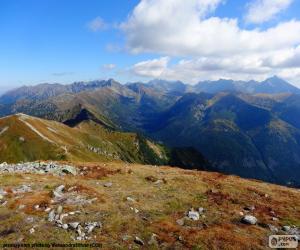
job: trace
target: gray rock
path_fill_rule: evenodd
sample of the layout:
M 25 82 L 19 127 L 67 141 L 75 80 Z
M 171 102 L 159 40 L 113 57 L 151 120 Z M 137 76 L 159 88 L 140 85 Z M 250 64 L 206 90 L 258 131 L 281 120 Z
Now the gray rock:
M 251 215 L 247 215 L 243 217 L 241 221 L 246 224 L 253 225 L 255 225 L 257 222 L 257 218 Z
M 55 211 L 53 210 L 52 209 L 48 215 L 48 221 L 52 222 L 53 221 L 54 221 L 56 214 L 55 216 Z
M 188 214 L 188 218 L 192 220 L 196 221 L 200 219 L 200 216 L 198 212 L 196 211 L 189 211 Z
M 149 241 L 148 242 L 149 246 L 150 245 L 158 246 L 157 235 L 156 234 L 152 234 L 152 235 Z
M 176 223 L 181 226 L 184 226 L 185 222 L 185 219 L 183 218 L 176 220 Z
M 111 182 L 107 182 L 106 184 L 105 182 L 103 186 L 106 187 L 110 187 L 114 184 Z
M 142 245 L 143 247 L 144 243 L 143 240 L 136 236 L 134 240 L 135 243 L 139 245 Z
M 268 225 L 269 228 L 271 232 L 276 233 L 278 233 L 279 229 L 278 231 L 278 228 L 273 225 Z
M 67 230 L 69 226 L 67 225 L 69 224 L 63 224 L 62 227 L 63 229 Z
M 200 214 L 204 213 L 205 209 L 202 207 L 200 207 L 199 206 L 198 211 Z
M 72 222 L 68 224 L 70 225 L 69 226 L 73 229 L 77 229 L 77 227 L 78 227 L 80 223 L 78 222 Z
M 287 232 L 290 231 L 291 227 L 289 226 L 284 226 L 283 225 L 282 230 Z
M 127 197 L 126 200 L 130 202 L 135 202 L 135 199 L 131 198 L 132 197 Z

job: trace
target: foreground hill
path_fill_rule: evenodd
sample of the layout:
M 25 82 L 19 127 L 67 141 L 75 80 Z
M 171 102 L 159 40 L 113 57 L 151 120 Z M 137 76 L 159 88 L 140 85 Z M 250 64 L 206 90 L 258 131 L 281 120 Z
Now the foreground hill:
M 70 127 L 58 122 L 41 119 L 22 114 L 18 114 L 0 119 L 0 161 L 14 162 L 40 160 L 77 160 L 86 161 L 109 160 L 119 160 L 133 162 L 160 164 L 167 162 L 167 157 L 163 147 L 152 142 L 134 133 L 125 133 L 113 131 L 106 128 L 91 120 L 81 121 L 74 127 Z
M 101 163 L 69 164 L 68 168 L 74 175 L 58 171 L 63 163 L 28 163 L 15 166 L 0 165 L 0 204 L 1 223 L 0 228 L 0 244 L 5 243 L 25 244 L 34 243 L 52 244 L 98 243 L 105 249 L 221 249 L 268 249 L 268 236 L 275 234 L 299 234 L 300 194 L 298 190 L 220 174 L 185 170 L 167 167 L 158 167 L 117 163 Z M 254 216 L 258 221 L 252 225 L 241 221 L 247 215 Z

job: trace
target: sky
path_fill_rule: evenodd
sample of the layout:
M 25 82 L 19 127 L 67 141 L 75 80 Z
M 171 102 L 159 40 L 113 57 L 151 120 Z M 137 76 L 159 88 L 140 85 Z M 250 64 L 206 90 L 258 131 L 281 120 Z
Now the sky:
M 70 83 L 74 81 L 83 81 L 113 78 L 121 82 L 144 81 L 155 78 L 170 80 L 180 80 L 187 83 L 194 84 L 201 80 L 213 80 L 221 78 L 229 78 L 239 80 L 262 80 L 273 75 L 277 75 L 300 87 L 300 0 L 148 0 L 42 0 L 0 0 L 0 92 L 23 85 L 31 85 L 47 82 Z

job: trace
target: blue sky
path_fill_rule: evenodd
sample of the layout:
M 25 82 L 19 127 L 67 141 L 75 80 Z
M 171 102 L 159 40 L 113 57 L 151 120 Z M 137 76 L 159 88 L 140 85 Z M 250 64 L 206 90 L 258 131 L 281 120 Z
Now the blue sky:
M 45 82 L 69 83 L 73 81 L 113 78 L 123 82 L 155 78 L 176 79 L 192 83 L 205 79 L 229 78 L 244 79 L 259 79 L 276 74 L 296 84 L 300 83 L 300 45 L 300 0 L 254 0 L 250 1 L 232 0 L 188 0 L 184 1 L 174 0 L 129 0 L 91 0 L 87 1 L 81 0 L 1 0 L 0 5 L 0 92 L 21 85 L 30 85 Z M 280 36 L 286 37 L 282 42 Z

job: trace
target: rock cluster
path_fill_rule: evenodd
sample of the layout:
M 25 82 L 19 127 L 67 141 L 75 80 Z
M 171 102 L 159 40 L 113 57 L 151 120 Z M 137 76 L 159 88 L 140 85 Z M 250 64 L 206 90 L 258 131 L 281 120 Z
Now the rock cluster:
M 75 175 L 77 174 L 77 170 L 76 168 L 72 166 L 59 164 L 52 162 L 32 162 L 13 164 L 8 164 L 4 162 L 4 163 L 0 164 L 0 173 L 34 173 L 41 174 L 50 173 L 56 175 L 60 175 L 70 174 Z
M 86 240 L 91 239 L 90 235 L 94 230 L 96 228 L 101 228 L 102 224 L 99 222 L 86 222 L 82 223 L 75 221 L 67 223 L 64 223 L 64 218 L 70 216 L 70 215 L 74 215 L 78 213 L 82 213 L 80 211 L 76 211 L 67 213 L 63 213 L 63 208 L 62 206 L 58 206 L 56 210 L 54 209 L 51 210 L 48 215 L 48 220 L 49 222 L 53 222 L 59 227 L 65 230 L 75 231 L 76 235 L 76 239 L 75 237 L 74 240 Z

